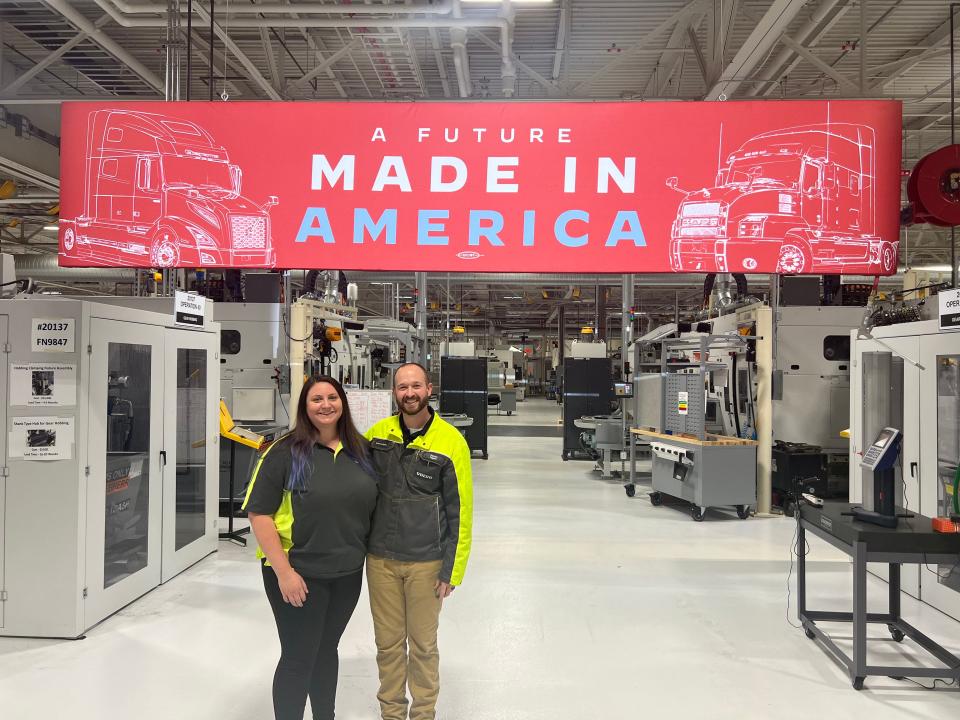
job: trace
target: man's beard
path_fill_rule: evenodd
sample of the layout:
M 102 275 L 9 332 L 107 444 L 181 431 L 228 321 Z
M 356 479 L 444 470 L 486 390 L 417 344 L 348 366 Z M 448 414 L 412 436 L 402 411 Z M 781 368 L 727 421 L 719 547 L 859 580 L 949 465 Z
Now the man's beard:
M 427 406 L 428 398 L 417 398 L 418 401 L 415 406 L 411 409 L 411 405 L 405 401 L 400 403 L 400 410 L 405 415 L 413 416 L 419 413 Z

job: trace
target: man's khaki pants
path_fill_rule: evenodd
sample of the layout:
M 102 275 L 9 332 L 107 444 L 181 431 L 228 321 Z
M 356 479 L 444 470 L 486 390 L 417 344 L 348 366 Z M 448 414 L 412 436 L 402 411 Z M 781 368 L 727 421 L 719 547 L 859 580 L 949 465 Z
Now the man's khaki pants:
M 410 720 L 434 720 L 439 688 L 439 657 L 437 637 L 441 600 L 437 598 L 435 588 L 442 561 L 404 562 L 368 555 L 366 566 L 370 602 L 374 624 L 380 683 L 378 695 L 383 720 L 407 720 L 407 686 L 412 698 L 409 714 Z

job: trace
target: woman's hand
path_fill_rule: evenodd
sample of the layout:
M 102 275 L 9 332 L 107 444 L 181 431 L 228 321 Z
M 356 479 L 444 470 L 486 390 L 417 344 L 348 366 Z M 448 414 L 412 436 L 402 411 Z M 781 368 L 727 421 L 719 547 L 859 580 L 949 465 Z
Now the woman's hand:
M 280 591 L 284 601 L 296 607 L 302 607 L 307 600 L 308 589 L 304 580 L 293 568 L 281 572 L 277 574 Z

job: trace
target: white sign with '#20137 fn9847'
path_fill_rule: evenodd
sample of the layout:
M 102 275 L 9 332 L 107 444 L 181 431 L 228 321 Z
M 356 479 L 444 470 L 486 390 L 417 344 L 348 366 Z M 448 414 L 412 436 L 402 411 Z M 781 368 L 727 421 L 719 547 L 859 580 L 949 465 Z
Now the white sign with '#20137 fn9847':
M 31 326 L 31 347 L 33 352 L 47 352 L 70 353 L 74 352 L 75 322 L 73 318 L 33 318 Z
M 939 329 L 942 331 L 960 331 L 960 289 L 954 289 L 952 290 L 944 290 L 939 293 Z

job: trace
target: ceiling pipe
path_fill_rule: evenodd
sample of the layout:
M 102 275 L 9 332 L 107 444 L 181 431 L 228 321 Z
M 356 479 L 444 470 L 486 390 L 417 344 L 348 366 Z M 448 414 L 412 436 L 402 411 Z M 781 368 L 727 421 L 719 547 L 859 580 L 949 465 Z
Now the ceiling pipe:
M 459 24 L 450 28 L 450 45 L 453 52 L 453 57 L 458 84 L 460 97 L 464 98 L 472 96 L 472 86 L 470 77 L 469 58 L 466 48 L 467 38 L 467 31 L 466 26 Z M 463 15 L 460 0 L 453 0 L 452 13 L 455 20 L 462 21 Z
M 301 3 L 294 5 L 285 3 L 269 2 L 247 5 L 241 4 L 222 7 L 214 12 L 216 16 L 227 15 L 232 16 L 244 14 L 264 14 L 268 13 L 309 15 L 314 14 L 324 15 L 333 14 L 359 15 L 374 14 L 390 14 L 405 15 L 418 13 L 433 14 L 449 14 L 452 10 L 454 0 L 438 0 L 432 3 L 408 4 L 384 4 L 380 5 Z M 156 13 L 166 15 L 168 8 L 166 3 L 131 4 L 125 0 L 108 0 L 121 12 L 132 15 Z
M 360 28 L 379 27 L 402 28 L 496 28 L 500 30 L 502 60 L 512 66 L 510 55 L 510 23 L 502 17 L 438 18 L 423 18 L 405 17 L 401 18 L 375 17 L 354 18 L 300 17 L 294 18 L 285 17 L 281 18 L 239 18 L 230 20 L 230 28 Z M 117 9 L 117 0 L 93 0 L 120 25 L 126 27 L 167 27 L 166 18 L 134 18 L 121 14 Z M 461 54 L 461 62 L 466 73 L 464 79 L 469 80 L 469 65 L 466 59 L 465 37 Z M 288 13 L 299 12 L 299 6 L 285 6 Z M 66 4 L 66 0 L 50 0 L 51 4 Z M 381 8 L 386 6 L 364 6 L 359 5 L 351 7 Z M 158 80 L 160 91 L 164 84 Z M 260 5 L 251 5 L 259 11 Z
M 514 35 L 516 13 L 511 0 L 503 0 L 500 11 L 498 15 L 507 23 L 507 32 L 502 36 L 503 47 L 501 65 L 502 92 L 505 97 L 510 98 L 514 95 L 517 78 L 516 66 L 513 61 L 512 46 Z
M 131 282 L 135 280 L 135 270 L 130 268 L 85 268 L 59 267 L 57 254 L 14 254 L 15 271 L 18 277 L 29 277 L 37 281 L 70 282 L 103 282 L 107 283 L 122 282 Z

